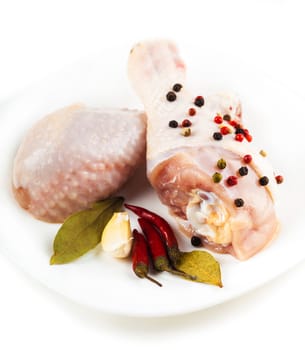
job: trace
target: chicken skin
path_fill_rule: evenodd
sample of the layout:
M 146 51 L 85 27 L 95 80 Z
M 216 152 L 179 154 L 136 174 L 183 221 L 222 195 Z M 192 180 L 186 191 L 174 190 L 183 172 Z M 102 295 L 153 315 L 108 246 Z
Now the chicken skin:
M 146 118 L 143 113 L 132 110 L 90 108 L 83 105 L 72 105 L 57 111 L 39 120 L 26 134 L 15 156 L 13 170 L 13 188 L 15 196 L 20 205 L 37 218 L 49 222 L 63 222 L 70 214 L 88 207 L 92 203 L 98 200 L 107 198 L 113 194 L 127 181 L 144 157 L 145 151 L 145 142 Z
M 279 225 L 274 206 L 276 183 L 273 170 L 267 159 L 261 155 L 252 142 L 252 134 L 243 126 L 242 109 L 239 99 L 232 95 L 198 96 L 198 92 L 194 94 L 187 87 L 185 66 L 174 43 L 164 40 L 142 42 L 134 46 L 130 54 L 128 64 L 128 74 L 133 87 L 143 103 L 147 116 L 147 174 L 151 184 L 156 191 L 162 203 L 168 207 L 170 212 L 175 218 L 181 230 L 189 237 L 196 236 L 200 237 L 205 247 L 220 253 L 228 253 L 240 260 L 246 260 L 262 250 L 276 237 Z

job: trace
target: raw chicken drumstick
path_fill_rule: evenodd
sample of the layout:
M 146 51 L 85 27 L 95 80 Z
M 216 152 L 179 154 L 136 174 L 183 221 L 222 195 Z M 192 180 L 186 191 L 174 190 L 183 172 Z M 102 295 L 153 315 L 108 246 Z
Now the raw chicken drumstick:
M 49 222 L 61 222 L 71 214 L 87 207 L 93 202 L 106 198 L 113 194 L 124 184 L 144 158 L 145 150 L 145 141 L 146 119 L 143 113 L 137 111 L 114 109 L 105 110 L 96 108 L 91 108 L 81 105 L 72 105 L 55 112 L 38 121 L 27 133 L 19 148 L 14 161 L 13 176 L 13 188 L 15 196 L 22 207 L 26 209 L 37 218 Z
M 199 237 L 206 248 L 221 253 L 229 253 L 241 260 L 247 259 L 260 251 L 272 241 L 277 234 L 279 226 L 274 207 L 274 189 L 276 185 L 273 171 L 266 159 L 253 147 L 251 133 L 242 125 L 241 107 L 237 97 L 222 95 L 204 97 L 191 94 L 186 85 L 185 72 L 185 65 L 179 56 L 176 46 L 172 42 L 160 40 L 139 43 L 131 51 L 128 64 L 128 70 L 130 81 L 144 105 L 147 116 L 147 165 L 148 177 L 163 204 L 169 207 L 170 212 L 176 219 L 182 231 L 190 237 L 195 236 Z

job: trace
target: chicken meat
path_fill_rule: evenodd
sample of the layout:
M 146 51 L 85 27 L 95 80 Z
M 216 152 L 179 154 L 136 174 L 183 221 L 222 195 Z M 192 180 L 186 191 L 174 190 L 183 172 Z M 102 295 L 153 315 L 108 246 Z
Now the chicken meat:
M 131 50 L 128 63 L 128 74 L 132 85 L 143 103 L 147 116 L 147 176 L 162 202 L 169 208 L 169 212 L 174 216 L 181 230 L 189 237 L 198 236 L 206 248 L 221 253 L 228 253 L 240 260 L 246 260 L 265 248 L 276 236 L 279 229 L 279 223 L 274 206 L 276 186 L 273 169 L 267 160 L 253 144 L 251 135 L 244 125 L 240 101 L 235 95 L 225 94 L 204 97 L 193 94 L 187 86 L 185 66 L 174 43 L 166 40 L 154 40 L 137 43 Z
M 59 110 L 41 119 L 28 131 L 20 145 L 14 160 L 13 171 L 13 191 L 19 204 L 37 218 L 49 222 L 62 222 L 71 214 L 87 207 L 95 201 L 106 198 L 114 194 L 129 178 L 145 156 L 145 144 L 146 118 L 143 113 L 133 110 L 89 108 L 83 105 L 72 105 Z

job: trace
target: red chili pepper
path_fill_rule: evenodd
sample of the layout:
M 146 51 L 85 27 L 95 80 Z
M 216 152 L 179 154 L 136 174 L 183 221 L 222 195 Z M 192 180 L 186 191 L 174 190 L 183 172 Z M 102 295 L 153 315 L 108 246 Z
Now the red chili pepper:
M 177 266 L 182 254 L 179 249 L 177 240 L 173 231 L 171 227 L 166 220 L 157 214 L 150 211 L 144 208 L 137 206 L 128 204 L 124 204 L 126 208 L 130 209 L 132 211 L 141 218 L 143 218 L 147 220 L 151 223 L 156 226 L 165 242 L 168 255 L 170 260 L 174 267 Z
M 163 285 L 148 275 L 149 263 L 149 256 L 147 243 L 144 236 L 141 234 L 135 229 L 133 231 L 133 237 L 132 260 L 132 265 L 134 273 L 140 278 L 145 278 L 156 284 L 161 287 Z
M 153 260 L 153 264 L 154 268 L 158 271 L 166 271 L 185 278 L 194 280 L 196 277 L 191 276 L 181 271 L 175 270 L 171 268 L 169 259 L 167 258 L 167 254 L 166 249 L 162 240 L 157 230 L 154 225 L 150 223 L 147 219 L 139 218 L 138 221 L 140 226 L 143 231 L 144 235 L 146 236 L 150 252 Z

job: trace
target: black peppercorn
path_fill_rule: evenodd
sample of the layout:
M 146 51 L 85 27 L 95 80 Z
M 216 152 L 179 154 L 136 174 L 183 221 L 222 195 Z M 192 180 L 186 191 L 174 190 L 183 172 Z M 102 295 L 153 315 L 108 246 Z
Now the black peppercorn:
M 171 102 L 175 101 L 177 97 L 175 93 L 172 91 L 171 91 L 167 93 L 166 97 L 169 102 Z
M 231 120 L 231 116 L 229 114 L 225 114 L 223 117 L 224 120 L 226 121 L 230 121 Z
M 177 83 L 173 86 L 172 90 L 173 88 L 173 91 L 178 92 L 182 89 L 182 85 L 178 83 Z
M 244 204 L 244 200 L 242 198 L 238 198 L 234 200 L 234 203 L 236 207 L 242 207 Z
M 259 179 L 259 184 L 262 186 L 266 186 L 269 182 L 269 180 L 267 176 L 264 176 Z
M 191 240 L 191 244 L 196 247 L 198 247 L 202 245 L 202 241 L 201 241 L 200 237 L 196 236 L 192 236 Z
M 239 168 L 238 172 L 240 176 L 246 176 L 248 173 L 248 168 L 246 166 L 242 166 L 244 167 Z
M 197 96 L 195 99 L 194 104 L 199 107 L 202 107 L 204 104 L 204 98 L 201 96 Z
M 222 140 L 223 137 L 221 133 L 220 132 L 216 132 L 213 134 L 213 138 L 218 141 L 221 140 Z
M 173 128 L 177 128 L 178 126 L 178 122 L 175 120 L 171 120 L 168 125 L 169 125 L 169 127 Z
M 238 127 L 237 127 L 235 131 L 235 134 L 244 134 L 244 130 L 242 128 Z

